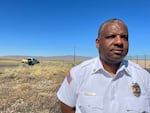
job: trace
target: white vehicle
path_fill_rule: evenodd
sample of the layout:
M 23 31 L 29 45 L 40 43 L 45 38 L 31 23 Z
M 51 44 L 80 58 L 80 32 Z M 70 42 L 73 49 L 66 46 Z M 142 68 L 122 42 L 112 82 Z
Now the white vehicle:
M 37 59 L 33 58 L 28 58 L 26 59 L 22 59 L 21 62 L 23 63 L 27 63 L 29 65 L 33 65 L 39 63 L 40 63 Z

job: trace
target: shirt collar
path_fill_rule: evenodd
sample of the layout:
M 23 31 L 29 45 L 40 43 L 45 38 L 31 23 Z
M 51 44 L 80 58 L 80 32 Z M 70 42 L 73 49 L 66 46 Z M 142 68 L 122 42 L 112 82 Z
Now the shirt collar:
M 93 74 L 99 71 L 100 70 L 104 70 L 103 66 L 99 58 L 99 57 L 98 55 L 94 61 L 91 72 Z
M 99 60 L 99 56 L 97 56 L 94 62 L 91 72 L 93 74 L 101 70 L 104 70 L 103 66 L 100 59 Z M 123 60 L 121 63 L 119 68 L 117 72 L 123 71 L 127 74 L 126 75 L 130 76 L 131 75 L 129 70 L 128 67 L 128 61 L 127 60 Z
M 120 69 L 119 67 L 118 72 L 121 71 L 123 71 L 127 74 L 125 75 L 131 76 L 131 74 L 129 70 L 129 66 L 127 65 L 129 65 L 128 60 L 123 60 L 120 65 Z

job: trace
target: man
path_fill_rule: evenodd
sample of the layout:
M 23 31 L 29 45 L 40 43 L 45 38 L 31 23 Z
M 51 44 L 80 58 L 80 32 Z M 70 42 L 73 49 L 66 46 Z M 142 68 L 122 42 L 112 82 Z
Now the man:
M 128 29 L 124 22 L 118 19 L 110 19 L 102 24 L 99 30 L 98 37 L 96 40 L 96 46 L 99 52 L 99 56 L 84 62 L 72 68 L 70 72 L 66 77 L 57 94 L 59 101 L 60 99 L 61 109 L 63 113 L 150 113 L 150 74 L 138 65 L 129 61 L 124 60 L 124 58 L 128 52 Z

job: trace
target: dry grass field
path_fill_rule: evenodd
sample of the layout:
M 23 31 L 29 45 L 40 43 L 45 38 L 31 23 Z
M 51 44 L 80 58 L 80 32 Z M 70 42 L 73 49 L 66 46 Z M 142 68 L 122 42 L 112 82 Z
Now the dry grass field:
M 6 60 L 0 60 L 1 67 L 0 68 L 0 113 L 60 113 L 59 104 L 58 106 L 59 103 L 56 97 L 56 93 L 66 74 L 70 69 L 72 67 L 72 63 L 71 62 L 59 61 L 42 61 L 38 64 L 33 66 L 28 66 L 27 64 L 23 64 L 18 61 L 12 61 L 10 60 L 6 62 Z
M 19 62 L 18 60 L 4 59 L 0 59 L 0 113 L 60 113 L 59 103 L 56 97 L 56 93 L 62 82 L 64 78 L 72 66 L 72 62 L 66 61 L 56 61 L 58 60 L 53 61 L 47 60 L 40 61 L 40 64 L 37 64 L 33 66 L 29 66 L 26 64 L 22 64 L 19 59 Z M 144 68 L 145 63 L 144 61 L 137 61 L 143 66 Z M 146 64 L 147 67 L 150 68 L 150 63 L 149 60 Z

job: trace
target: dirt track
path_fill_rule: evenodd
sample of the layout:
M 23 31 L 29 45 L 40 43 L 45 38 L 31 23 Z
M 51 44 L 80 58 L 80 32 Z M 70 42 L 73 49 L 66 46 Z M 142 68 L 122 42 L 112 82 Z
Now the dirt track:
M 11 68 L 16 67 L 20 65 L 20 63 L 0 63 L 0 70 L 3 70 L 5 68 Z

